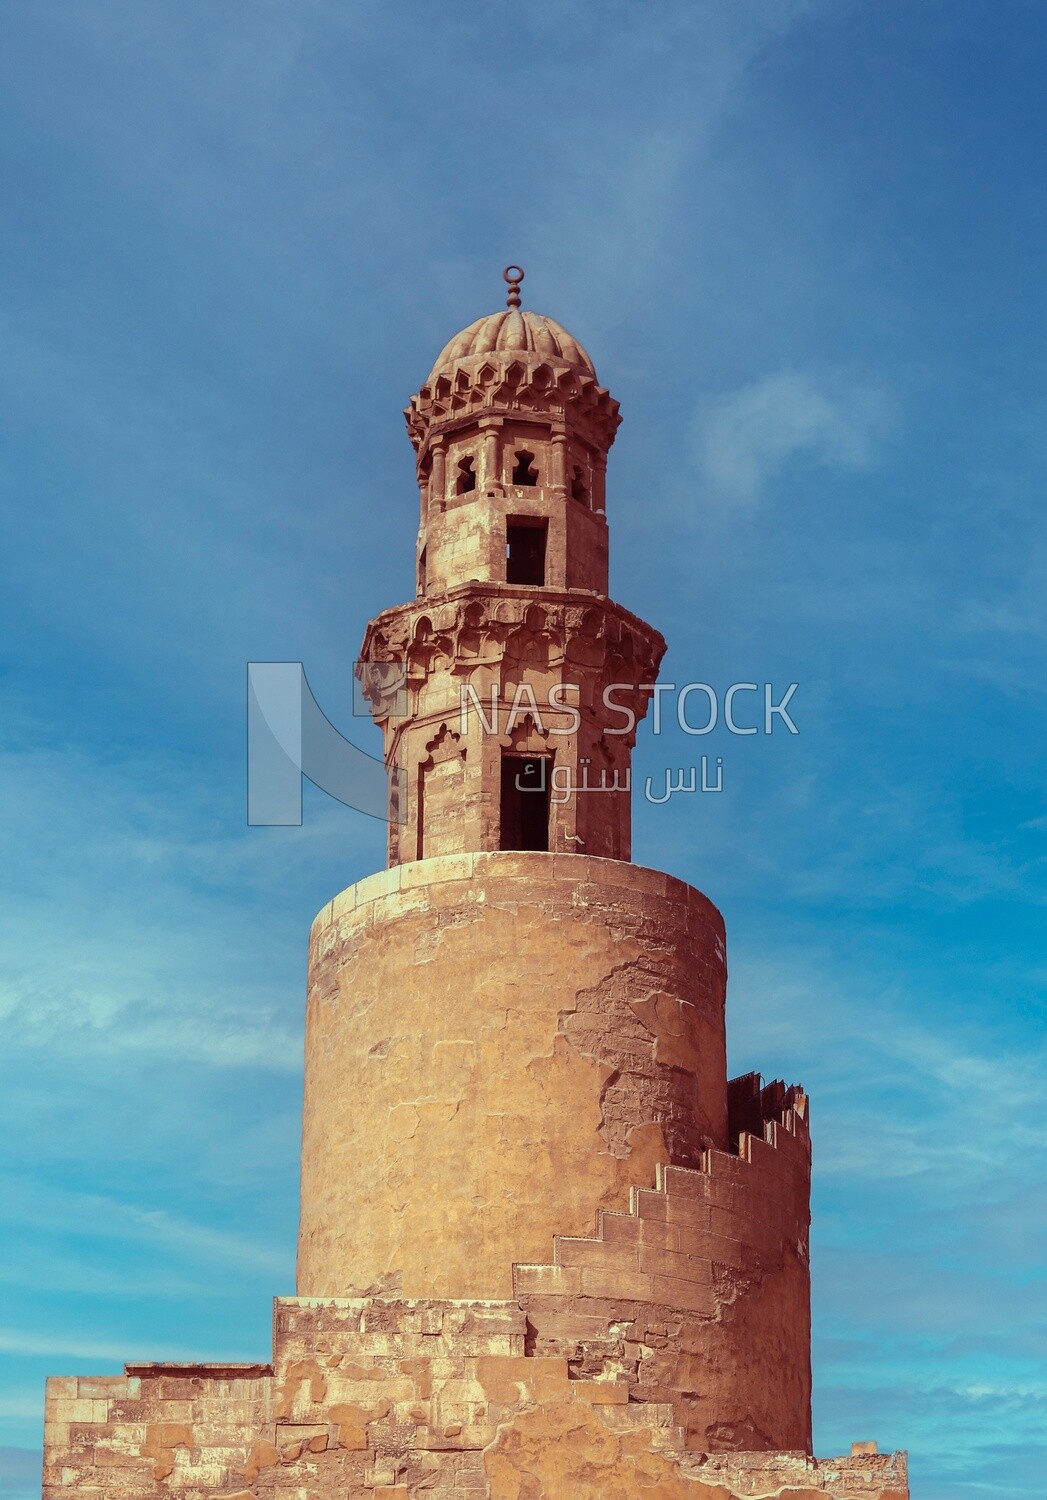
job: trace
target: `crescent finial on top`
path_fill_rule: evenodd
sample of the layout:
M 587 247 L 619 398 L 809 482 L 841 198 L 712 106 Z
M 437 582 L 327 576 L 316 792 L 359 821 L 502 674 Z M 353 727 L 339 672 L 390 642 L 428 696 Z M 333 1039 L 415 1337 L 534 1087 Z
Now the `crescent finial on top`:
M 519 308 L 521 303 L 520 284 L 524 280 L 525 272 L 520 266 L 510 265 L 503 272 L 503 276 L 509 287 L 507 299 L 507 307 L 511 309 Z

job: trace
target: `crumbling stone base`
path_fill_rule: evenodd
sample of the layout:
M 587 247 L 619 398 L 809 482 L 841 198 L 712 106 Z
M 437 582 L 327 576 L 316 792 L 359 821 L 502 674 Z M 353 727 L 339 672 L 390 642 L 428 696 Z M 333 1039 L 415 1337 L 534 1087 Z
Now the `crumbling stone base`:
M 699 1453 L 688 1451 L 671 1403 L 631 1399 L 627 1377 L 576 1378 L 566 1358 L 528 1354 L 528 1317 L 516 1302 L 278 1299 L 274 1311 L 274 1358 L 272 1366 L 129 1365 L 119 1378 L 55 1378 L 48 1382 L 44 1500 L 75 1495 L 122 1500 L 503 1500 L 722 1500 L 770 1496 L 781 1500 L 908 1500 L 905 1455 L 864 1454 L 819 1462 L 801 1453 Z

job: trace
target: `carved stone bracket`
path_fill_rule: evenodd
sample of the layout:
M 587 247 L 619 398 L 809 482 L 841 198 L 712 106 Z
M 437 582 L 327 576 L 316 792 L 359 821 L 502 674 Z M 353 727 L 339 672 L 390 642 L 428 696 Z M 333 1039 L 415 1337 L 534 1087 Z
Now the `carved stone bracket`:
M 622 702 L 632 693 L 640 700 L 634 705 L 639 715 L 645 711 L 666 643 L 658 631 L 611 601 L 581 591 L 543 591 L 539 602 L 532 589 L 490 584 L 466 584 L 442 596 L 426 598 L 385 611 L 368 625 L 357 670 L 365 694 L 379 723 L 393 712 L 389 683 L 403 684 L 418 693 L 440 672 L 465 681 L 483 667 L 504 673 L 516 667 L 519 682 L 532 672 L 557 674 L 563 681 L 575 674 L 600 693 L 611 684 L 624 684 Z
M 476 421 L 478 417 L 517 414 L 524 419 L 545 418 L 560 427 L 569 419 L 574 429 L 604 451 L 611 445 L 620 422 L 619 403 L 587 372 L 545 361 L 535 363 L 524 358 L 493 355 L 461 362 L 451 374 L 442 374 L 412 397 L 405 414 L 409 436 L 421 458 L 435 432 L 444 431 L 459 421 Z

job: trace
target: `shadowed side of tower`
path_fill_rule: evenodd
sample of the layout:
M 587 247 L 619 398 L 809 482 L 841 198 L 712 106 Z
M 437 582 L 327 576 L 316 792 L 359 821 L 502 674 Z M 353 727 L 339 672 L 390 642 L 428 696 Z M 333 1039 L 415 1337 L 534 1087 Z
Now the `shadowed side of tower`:
M 629 863 L 631 754 L 665 646 L 657 632 L 608 598 L 607 457 L 620 417 L 583 347 L 555 321 L 521 308 L 521 272 L 508 268 L 509 304 L 451 339 L 406 413 L 420 488 L 416 597 L 369 623 L 359 665 L 397 792 L 386 869 L 343 892 L 318 915 L 310 936 L 297 1297 L 276 1300 L 272 1367 L 129 1366 L 121 1378 L 50 1383 L 46 1492 L 233 1500 L 489 1496 L 491 1500 L 568 1500 L 643 1494 L 710 1500 L 775 1493 L 854 1500 L 906 1500 L 905 1457 L 865 1451 L 822 1463 L 811 1457 L 808 1102 L 799 1088 L 726 1077 L 724 926 L 711 902 L 679 880 Z

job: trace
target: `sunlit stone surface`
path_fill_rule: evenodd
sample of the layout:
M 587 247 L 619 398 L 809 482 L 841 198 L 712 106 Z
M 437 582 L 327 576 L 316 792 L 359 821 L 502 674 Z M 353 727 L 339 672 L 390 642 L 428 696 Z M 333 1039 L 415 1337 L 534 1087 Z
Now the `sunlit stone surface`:
M 418 596 L 368 625 L 360 671 L 404 798 L 390 831 L 389 868 L 338 895 L 316 918 L 310 939 L 298 1296 L 275 1301 L 273 1364 L 264 1366 L 131 1365 L 120 1378 L 53 1378 L 48 1385 L 44 1495 L 207 1500 L 394 1500 L 714 1500 L 773 1495 L 785 1500 L 908 1500 L 905 1458 L 859 1442 L 849 1458 L 811 1457 L 808 1102 L 800 1089 L 725 1074 L 725 930 L 717 909 L 682 881 L 630 864 L 630 755 L 665 645 L 656 631 L 608 599 L 604 467 L 620 416 L 581 345 L 555 322 L 520 309 L 519 278 L 510 277 L 509 306 L 451 339 L 406 414 L 419 477 Z

